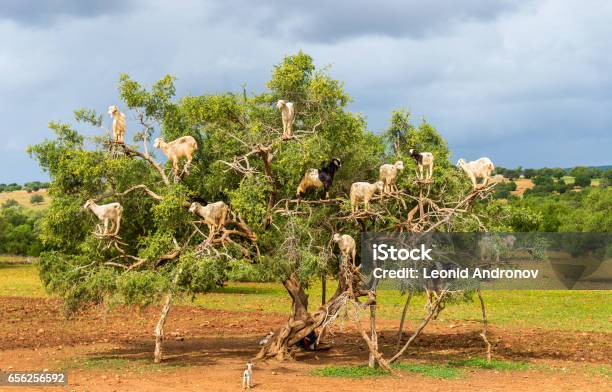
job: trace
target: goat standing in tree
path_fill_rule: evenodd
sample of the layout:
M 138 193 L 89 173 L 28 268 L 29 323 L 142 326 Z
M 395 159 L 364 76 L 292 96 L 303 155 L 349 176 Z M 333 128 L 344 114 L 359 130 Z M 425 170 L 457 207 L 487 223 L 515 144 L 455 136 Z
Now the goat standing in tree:
M 293 102 L 287 102 L 283 100 L 279 100 L 276 105 L 281 111 L 281 115 L 283 124 L 283 134 L 282 139 L 289 139 L 293 137 L 293 131 L 292 127 L 295 119 L 295 110 Z
M 350 197 L 351 207 L 352 213 L 355 213 L 359 206 L 360 201 L 364 203 L 364 208 L 367 212 L 370 200 L 376 192 L 383 192 L 384 183 L 382 181 L 378 181 L 372 184 L 365 182 L 356 182 L 352 184 L 350 191 Z
M 126 128 L 125 115 L 121 112 L 119 110 L 117 106 L 113 105 L 114 106 L 109 106 L 108 110 L 108 114 L 113 118 L 112 126 L 113 134 L 113 139 L 114 143 L 124 144 Z
M 209 231 L 209 238 L 213 236 L 216 231 L 224 227 L 226 222 L 227 216 L 229 212 L 229 206 L 221 200 L 217 202 L 211 203 L 204 206 L 197 202 L 193 202 L 190 207 L 189 211 L 203 218 L 204 222 L 208 227 Z
M 464 159 L 459 159 L 457 166 L 463 170 L 467 174 L 471 181 L 474 189 L 481 187 L 483 187 L 487 185 L 492 173 L 494 170 L 494 166 L 491 160 L 487 157 L 483 157 L 475 161 L 466 162 Z M 477 178 L 483 178 L 483 183 L 478 185 Z
M 325 194 L 325 198 L 329 198 L 329 189 L 332 185 L 335 173 L 338 168 L 341 167 L 341 161 L 334 157 L 327 166 L 324 166 L 319 169 L 309 169 L 306 173 L 298 186 L 296 194 L 298 199 L 310 188 L 323 188 Z
M 414 159 L 417 164 L 418 171 L 417 174 L 417 178 L 420 180 L 428 180 L 432 178 L 433 172 L 434 155 L 430 152 L 422 152 L 420 153 L 413 149 L 410 149 L 409 152 L 410 156 Z
M 389 191 L 390 192 L 397 190 L 396 183 L 398 172 L 404 169 L 404 165 L 402 161 L 398 161 L 393 164 L 384 164 L 380 166 L 379 173 L 379 180 L 384 183 L 383 192 Z
M 179 175 L 179 168 L 178 164 L 180 158 L 184 157 L 187 159 L 183 170 L 188 174 L 188 169 L 192 161 L 194 152 L 198 149 L 196 140 L 191 136 L 183 136 L 171 142 L 166 143 L 161 137 L 154 140 L 154 148 L 160 148 L 167 157 L 172 163 L 175 177 Z
M 117 235 L 119 231 L 121 218 L 122 218 L 123 208 L 120 203 L 116 202 L 103 205 L 97 205 L 93 199 L 90 199 L 84 204 L 83 209 L 89 209 L 102 221 L 104 225 L 104 230 L 102 235 L 109 235 L 107 234 Z M 109 233 L 109 223 L 112 223 L 113 233 Z
M 354 266 L 355 263 L 356 251 L 356 243 L 354 239 L 350 235 L 344 234 L 335 233 L 333 236 L 333 241 L 338 244 L 339 249 L 343 258 L 344 263 L 349 258 Z

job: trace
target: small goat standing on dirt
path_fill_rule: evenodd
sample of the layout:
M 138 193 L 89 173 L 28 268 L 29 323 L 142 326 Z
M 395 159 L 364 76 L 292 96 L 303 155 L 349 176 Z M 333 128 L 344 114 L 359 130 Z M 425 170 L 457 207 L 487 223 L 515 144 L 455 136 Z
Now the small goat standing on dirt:
M 350 235 L 344 234 L 335 233 L 333 237 L 333 241 L 337 243 L 344 261 L 350 258 L 353 265 L 355 264 L 356 250 L 356 243 L 354 239 Z
M 104 230 L 102 235 L 106 235 L 111 234 L 109 231 L 109 223 L 112 223 L 112 227 L 114 230 L 112 235 L 117 235 L 119 231 L 121 218 L 122 218 L 123 208 L 120 203 L 116 202 L 103 205 L 97 205 L 93 199 L 88 199 L 82 209 L 89 209 L 103 222 L 104 226 Z
M 126 128 L 125 115 L 119 111 L 118 107 L 114 105 L 108 107 L 108 113 L 113 119 L 112 125 L 113 135 L 113 140 L 115 143 L 119 143 L 123 144 L 124 143 Z
M 282 120 L 283 124 L 283 134 L 282 139 L 289 139 L 293 137 L 293 131 L 292 127 L 295 119 L 295 110 L 293 102 L 287 102 L 283 100 L 279 100 L 276 105 L 281 111 Z
M 398 172 L 404 169 L 403 161 L 398 161 L 393 164 L 384 164 L 380 166 L 379 173 L 379 180 L 384 183 L 383 192 L 389 191 L 390 192 L 397 190 L 396 183 Z
M 251 389 L 254 385 L 252 371 L 253 365 L 251 361 L 250 361 L 246 363 L 247 368 L 243 373 L 242 385 L 242 389 Z
M 191 136 L 183 136 L 171 142 L 166 143 L 161 137 L 154 140 L 154 148 L 160 148 L 169 160 L 171 160 L 173 164 L 174 175 L 178 177 L 179 171 L 178 162 L 181 157 L 185 157 L 187 161 L 184 167 L 184 171 L 190 166 L 193 156 L 194 151 L 198 148 L 196 140 Z
M 471 181 L 473 185 L 474 189 L 486 186 L 492 173 L 494 170 L 494 166 L 491 160 L 487 157 L 483 157 L 475 161 L 466 162 L 464 159 L 459 159 L 457 166 L 461 168 L 467 174 Z M 478 185 L 477 180 L 478 176 L 479 177 L 483 178 L 483 183 Z
M 325 193 L 325 197 L 329 199 L 329 189 L 332 185 L 335 173 L 338 168 L 341 167 L 341 161 L 334 157 L 327 166 L 324 166 L 319 169 L 310 169 L 306 172 L 297 189 L 296 194 L 298 199 L 310 188 L 323 188 Z
M 410 149 L 409 152 L 410 156 L 416 161 L 418 170 L 417 177 L 419 180 L 426 179 L 428 180 L 432 178 L 433 172 L 433 167 L 434 157 L 431 152 L 424 152 L 418 153 L 415 149 Z
M 382 181 L 378 181 L 372 184 L 365 182 L 356 182 L 351 185 L 350 193 L 351 209 L 353 214 L 358 208 L 358 204 L 363 201 L 366 212 L 368 209 L 369 200 L 371 199 L 376 192 L 383 192 L 384 183 Z
M 208 227 L 209 231 L 209 236 L 211 236 L 219 229 L 225 226 L 226 221 L 229 210 L 229 206 L 222 201 L 217 201 L 219 202 L 210 203 L 203 207 L 199 202 L 194 202 L 190 205 L 189 211 L 203 218 L 204 222 Z

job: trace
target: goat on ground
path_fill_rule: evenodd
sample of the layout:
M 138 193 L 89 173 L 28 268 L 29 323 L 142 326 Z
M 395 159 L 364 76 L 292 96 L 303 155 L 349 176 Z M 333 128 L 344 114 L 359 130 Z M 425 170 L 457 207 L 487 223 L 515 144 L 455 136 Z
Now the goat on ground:
M 250 361 L 246 363 L 247 368 L 243 373 L 242 385 L 242 389 L 251 389 L 254 385 L 252 367 L 253 369 L 253 363 Z

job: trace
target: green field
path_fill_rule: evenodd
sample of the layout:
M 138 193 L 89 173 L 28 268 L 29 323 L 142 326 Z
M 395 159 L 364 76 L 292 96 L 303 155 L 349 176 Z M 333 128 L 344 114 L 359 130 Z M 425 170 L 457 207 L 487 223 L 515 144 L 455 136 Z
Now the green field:
M 518 328 L 533 327 L 548 329 L 586 331 L 612 332 L 612 304 L 610 291 L 485 291 L 484 296 L 488 307 L 489 319 L 493 325 Z M 192 303 L 190 299 L 183 299 L 183 304 L 193 304 L 212 309 L 272 312 L 286 314 L 290 311 L 290 299 L 280 283 L 252 283 L 230 282 L 227 286 L 208 294 L 196 296 Z M 38 277 L 35 265 L 10 263 L 0 257 L 0 296 L 43 297 L 47 295 Z M 379 310 L 379 317 L 386 319 L 399 319 L 405 298 L 395 291 L 380 290 L 378 294 Z M 477 302 L 451 305 L 441 313 L 440 320 L 449 322 L 462 321 L 480 321 L 480 308 Z M 418 296 L 413 300 L 409 318 L 414 321 L 424 315 L 424 296 Z M 321 286 L 318 282 L 309 288 L 311 308 L 321 303 Z M 328 282 L 328 298 L 335 288 L 334 282 Z

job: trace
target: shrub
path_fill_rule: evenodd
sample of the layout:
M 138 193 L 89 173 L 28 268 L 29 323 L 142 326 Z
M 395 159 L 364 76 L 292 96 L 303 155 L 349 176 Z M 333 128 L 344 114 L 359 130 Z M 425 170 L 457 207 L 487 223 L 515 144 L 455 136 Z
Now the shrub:
M 44 202 L 44 196 L 40 194 L 35 194 L 30 197 L 30 203 L 33 204 L 40 204 Z

